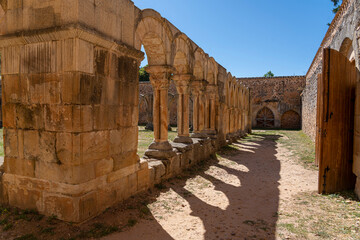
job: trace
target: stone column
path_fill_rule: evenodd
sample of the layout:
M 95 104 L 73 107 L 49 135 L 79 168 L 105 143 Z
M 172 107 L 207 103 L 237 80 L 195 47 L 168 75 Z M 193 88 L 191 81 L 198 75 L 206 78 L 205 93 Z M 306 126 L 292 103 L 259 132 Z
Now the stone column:
M 218 93 L 217 92 L 217 86 L 215 85 L 208 85 L 207 88 L 208 101 L 209 109 L 209 114 L 208 121 L 209 121 L 207 130 L 206 130 L 208 135 L 211 135 L 213 138 L 216 134 L 216 102 Z
M 204 88 L 205 84 L 204 81 L 197 80 L 191 82 L 191 89 L 193 97 L 193 128 L 194 126 L 193 134 L 190 136 L 193 138 L 206 138 L 206 135 L 203 133 L 205 125 L 204 122 L 204 113 L 205 115 L 204 108 Z
M 174 142 L 181 143 L 185 143 L 189 144 L 193 143 L 193 142 L 189 135 L 189 90 L 190 81 L 192 80 L 193 76 L 189 74 L 184 74 L 182 75 L 174 75 L 173 78 L 174 81 L 177 89 L 178 95 L 177 117 L 178 135 L 174 140 Z
M 175 155 L 176 154 L 172 151 L 172 147 L 168 140 L 168 92 L 170 81 L 171 75 L 174 71 L 174 68 L 170 66 L 150 66 L 145 69 L 150 75 L 150 81 L 153 87 L 154 94 L 153 113 L 154 137 L 154 141 L 149 147 L 149 148 L 145 153 L 146 156 L 150 158 L 162 159 L 166 159 Z

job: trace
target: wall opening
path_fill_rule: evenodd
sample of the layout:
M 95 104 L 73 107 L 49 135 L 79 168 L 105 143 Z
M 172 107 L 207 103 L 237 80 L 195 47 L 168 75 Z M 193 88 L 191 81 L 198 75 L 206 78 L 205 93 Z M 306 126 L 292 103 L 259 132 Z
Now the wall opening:
M 274 114 L 269 108 L 265 107 L 264 107 L 257 113 L 256 120 L 256 128 L 274 128 L 275 124 L 275 119 Z
M 289 110 L 282 115 L 281 120 L 281 128 L 284 129 L 298 130 L 301 129 L 301 119 L 300 115 L 296 112 L 292 110 Z

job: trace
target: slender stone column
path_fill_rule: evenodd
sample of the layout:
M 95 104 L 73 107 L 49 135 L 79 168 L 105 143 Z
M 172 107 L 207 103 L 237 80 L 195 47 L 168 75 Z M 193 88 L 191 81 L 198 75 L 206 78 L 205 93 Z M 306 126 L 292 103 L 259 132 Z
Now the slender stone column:
M 193 143 L 193 142 L 189 135 L 189 89 L 190 81 L 192 80 L 193 76 L 189 74 L 183 74 L 181 75 L 174 75 L 173 78 L 174 81 L 177 89 L 178 95 L 177 117 L 178 135 L 174 140 L 174 142 L 181 143 L 189 143 L 189 144 Z
M 150 75 L 150 80 L 154 90 L 153 118 L 154 132 L 154 140 L 145 153 L 146 156 L 150 158 L 162 159 L 166 159 L 175 155 L 176 154 L 172 151 L 172 147 L 168 140 L 168 92 L 171 75 L 174 70 L 172 66 L 150 66 L 145 69 Z
M 218 93 L 217 92 L 217 86 L 215 85 L 208 85 L 207 88 L 208 102 L 209 108 L 208 112 L 209 112 L 208 122 L 209 121 L 207 130 L 207 134 L 212 136 L 216 135 L 216 101 Z
M 195 80 L 197 81 L 191 81 L 191 88 L 193 99 L 193 133 L 190 137 L 197 138 L 207 138 L 205 137 L 207 136 L 202 133 L 204 129 L 205 126 L 204 121 L 204 113 L 205 115 L 204 108 L 204 88 L 205 84 L 204 81 Z

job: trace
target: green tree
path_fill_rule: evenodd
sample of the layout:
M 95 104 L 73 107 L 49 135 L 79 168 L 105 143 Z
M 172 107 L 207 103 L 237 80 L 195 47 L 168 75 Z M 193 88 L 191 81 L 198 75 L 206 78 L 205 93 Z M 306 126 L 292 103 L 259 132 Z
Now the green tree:
M 333 3 L 335 8 L 332 9 L 334 10 L 332 10 L 335 15 L 337 13 L 342 2 L 342 0 L 331 0 Z
M 265 74 L 264 73 L 264 77 L 271 78 L 269 77 L 274 77 L 275 75 L 270 71 L 268 72 Z
M 139 81 L 142 82 L 150 81 L 149 73 L 147 73 L 145 69 L 148 65 L 144 66 L 146 67 L 141 67 L 139 71 Z

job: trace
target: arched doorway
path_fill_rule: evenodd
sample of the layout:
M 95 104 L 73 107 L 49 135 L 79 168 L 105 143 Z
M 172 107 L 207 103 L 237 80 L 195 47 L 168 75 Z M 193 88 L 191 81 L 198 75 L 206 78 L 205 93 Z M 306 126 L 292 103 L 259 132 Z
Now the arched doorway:
M 301 128 L 301 120 L 300 115 L 296 112 L 292 110 L 289 110 L 282 115 L 281 120 L 281 128 L 284 129 L 288 129 L 297 130 Z
M 264 107 L 257 113 L 256 120 L 256 127 L 259 128 L 274 128 L 275 124 L 275 118 L 273 112 L 269 109 L 270 108 Z

